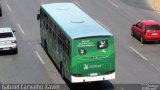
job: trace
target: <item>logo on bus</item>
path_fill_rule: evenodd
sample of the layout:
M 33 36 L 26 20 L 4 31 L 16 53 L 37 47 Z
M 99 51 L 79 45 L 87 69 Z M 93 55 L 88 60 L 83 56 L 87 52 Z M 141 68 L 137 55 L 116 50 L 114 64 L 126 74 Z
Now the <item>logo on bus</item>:
M 92 65 L 84 64 L 84 70 L 86 70 L 90 68 L 100 68 L 105 64 L 96 65 Z
M 84 64 L 84 70 L 87 70 L 88 69 L 88 65 L 86 64 Z

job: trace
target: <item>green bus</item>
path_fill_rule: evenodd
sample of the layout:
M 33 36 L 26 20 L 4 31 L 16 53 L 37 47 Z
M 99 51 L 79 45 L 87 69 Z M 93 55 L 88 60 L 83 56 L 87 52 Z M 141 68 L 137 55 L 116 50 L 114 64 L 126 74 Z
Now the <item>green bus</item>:
M 115 79 L 115 55 L 114 38 L 112 34 L 106 29 L 99 24 L 84 12 L 77 6 L 73 3 L 53 3 L 49 4 L 45 4 L 40 6 L 39 14 L 37 14 L 37 19 L 39 20 L 40 24 L 40 28 L 41 44 L 44 49 L 53 60 L 59 70 L 62 77 L 62 78 L 66 78 L 68 80 L 72 83 L 74 83 L 100 81 Z

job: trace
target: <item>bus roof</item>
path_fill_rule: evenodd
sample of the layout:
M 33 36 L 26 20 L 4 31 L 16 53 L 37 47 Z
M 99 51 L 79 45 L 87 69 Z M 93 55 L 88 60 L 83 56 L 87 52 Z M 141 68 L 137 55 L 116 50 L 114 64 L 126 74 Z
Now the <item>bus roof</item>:
M 72 3 L 53 3 L 49 4 L 45 4 L 40 7 L 42 8 L 47 12 L 50 17 L 56 21 L 56 22 L 64 31 L 71 39 L 82 38 L 86 37 L 99 36 L 112 36 L 112 34 L 110 32 L 100 25 L 84 12 L 80 9 L 74 4 Z

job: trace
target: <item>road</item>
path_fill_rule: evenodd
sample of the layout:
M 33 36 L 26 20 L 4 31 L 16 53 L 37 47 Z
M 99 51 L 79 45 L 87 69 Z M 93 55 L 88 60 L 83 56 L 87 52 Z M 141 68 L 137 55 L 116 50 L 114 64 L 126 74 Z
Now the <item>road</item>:
M 30 83 L 61 84 L 67 84 L 64 90 L 71 89 L 78 89 L 76 88 L 82 89 L 84 88 L 89 90 L 95 88 L 93 89 L 104 90 L 114 87 L 123 89 L 123 86 L 119 86 L 117 87 L 113 85 L 122 84 L 134 84 L 153 83 L 160 84 L 160 60 L 159 62 L 160 54 L 160 44 L 156 43 L 152 43 L 142 44 L 136 39 L 131 37 L 130 32 L 130 26 L 138 20 L 145 19 L 154 19 L 160 22 L 160 18 L 158 14 L 148 6 L 148 5 L 144 2 L 148 0 L 2 0 L 2 5 L 3 17 L 0 18 L 0 27 L 12 27 L 16 32 L 16 36 L 18 40 L 18 54 L 16 55 L 9 54 L 4 54 L 0 55 L 0 83 Z M 39 5 L 47 3 L 51 3 L 54 2 L 72 2 L 79 6 L 84 11 L 98 22 L 104 26 L 109 28 L 115 37 L 116 57 L 116 79 L 114 80 L 103 82 L 87 84 L 78 84 L 73 87 L 67 82 L 63 81 L 54 65 L 44 51 L 40 45 L 39 23 L 36 19 L 36 14 L 38 13 Z M 97 84 L 97 87 L 93 87 L 93 84 Z

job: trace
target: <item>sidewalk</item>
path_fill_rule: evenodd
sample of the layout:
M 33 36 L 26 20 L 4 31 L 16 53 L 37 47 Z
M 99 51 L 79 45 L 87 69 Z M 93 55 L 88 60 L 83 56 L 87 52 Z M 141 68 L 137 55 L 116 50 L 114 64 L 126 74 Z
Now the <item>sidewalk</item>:
M 156 10 L 160 12 L 160 0 L 155 0 L 155 10 Z

